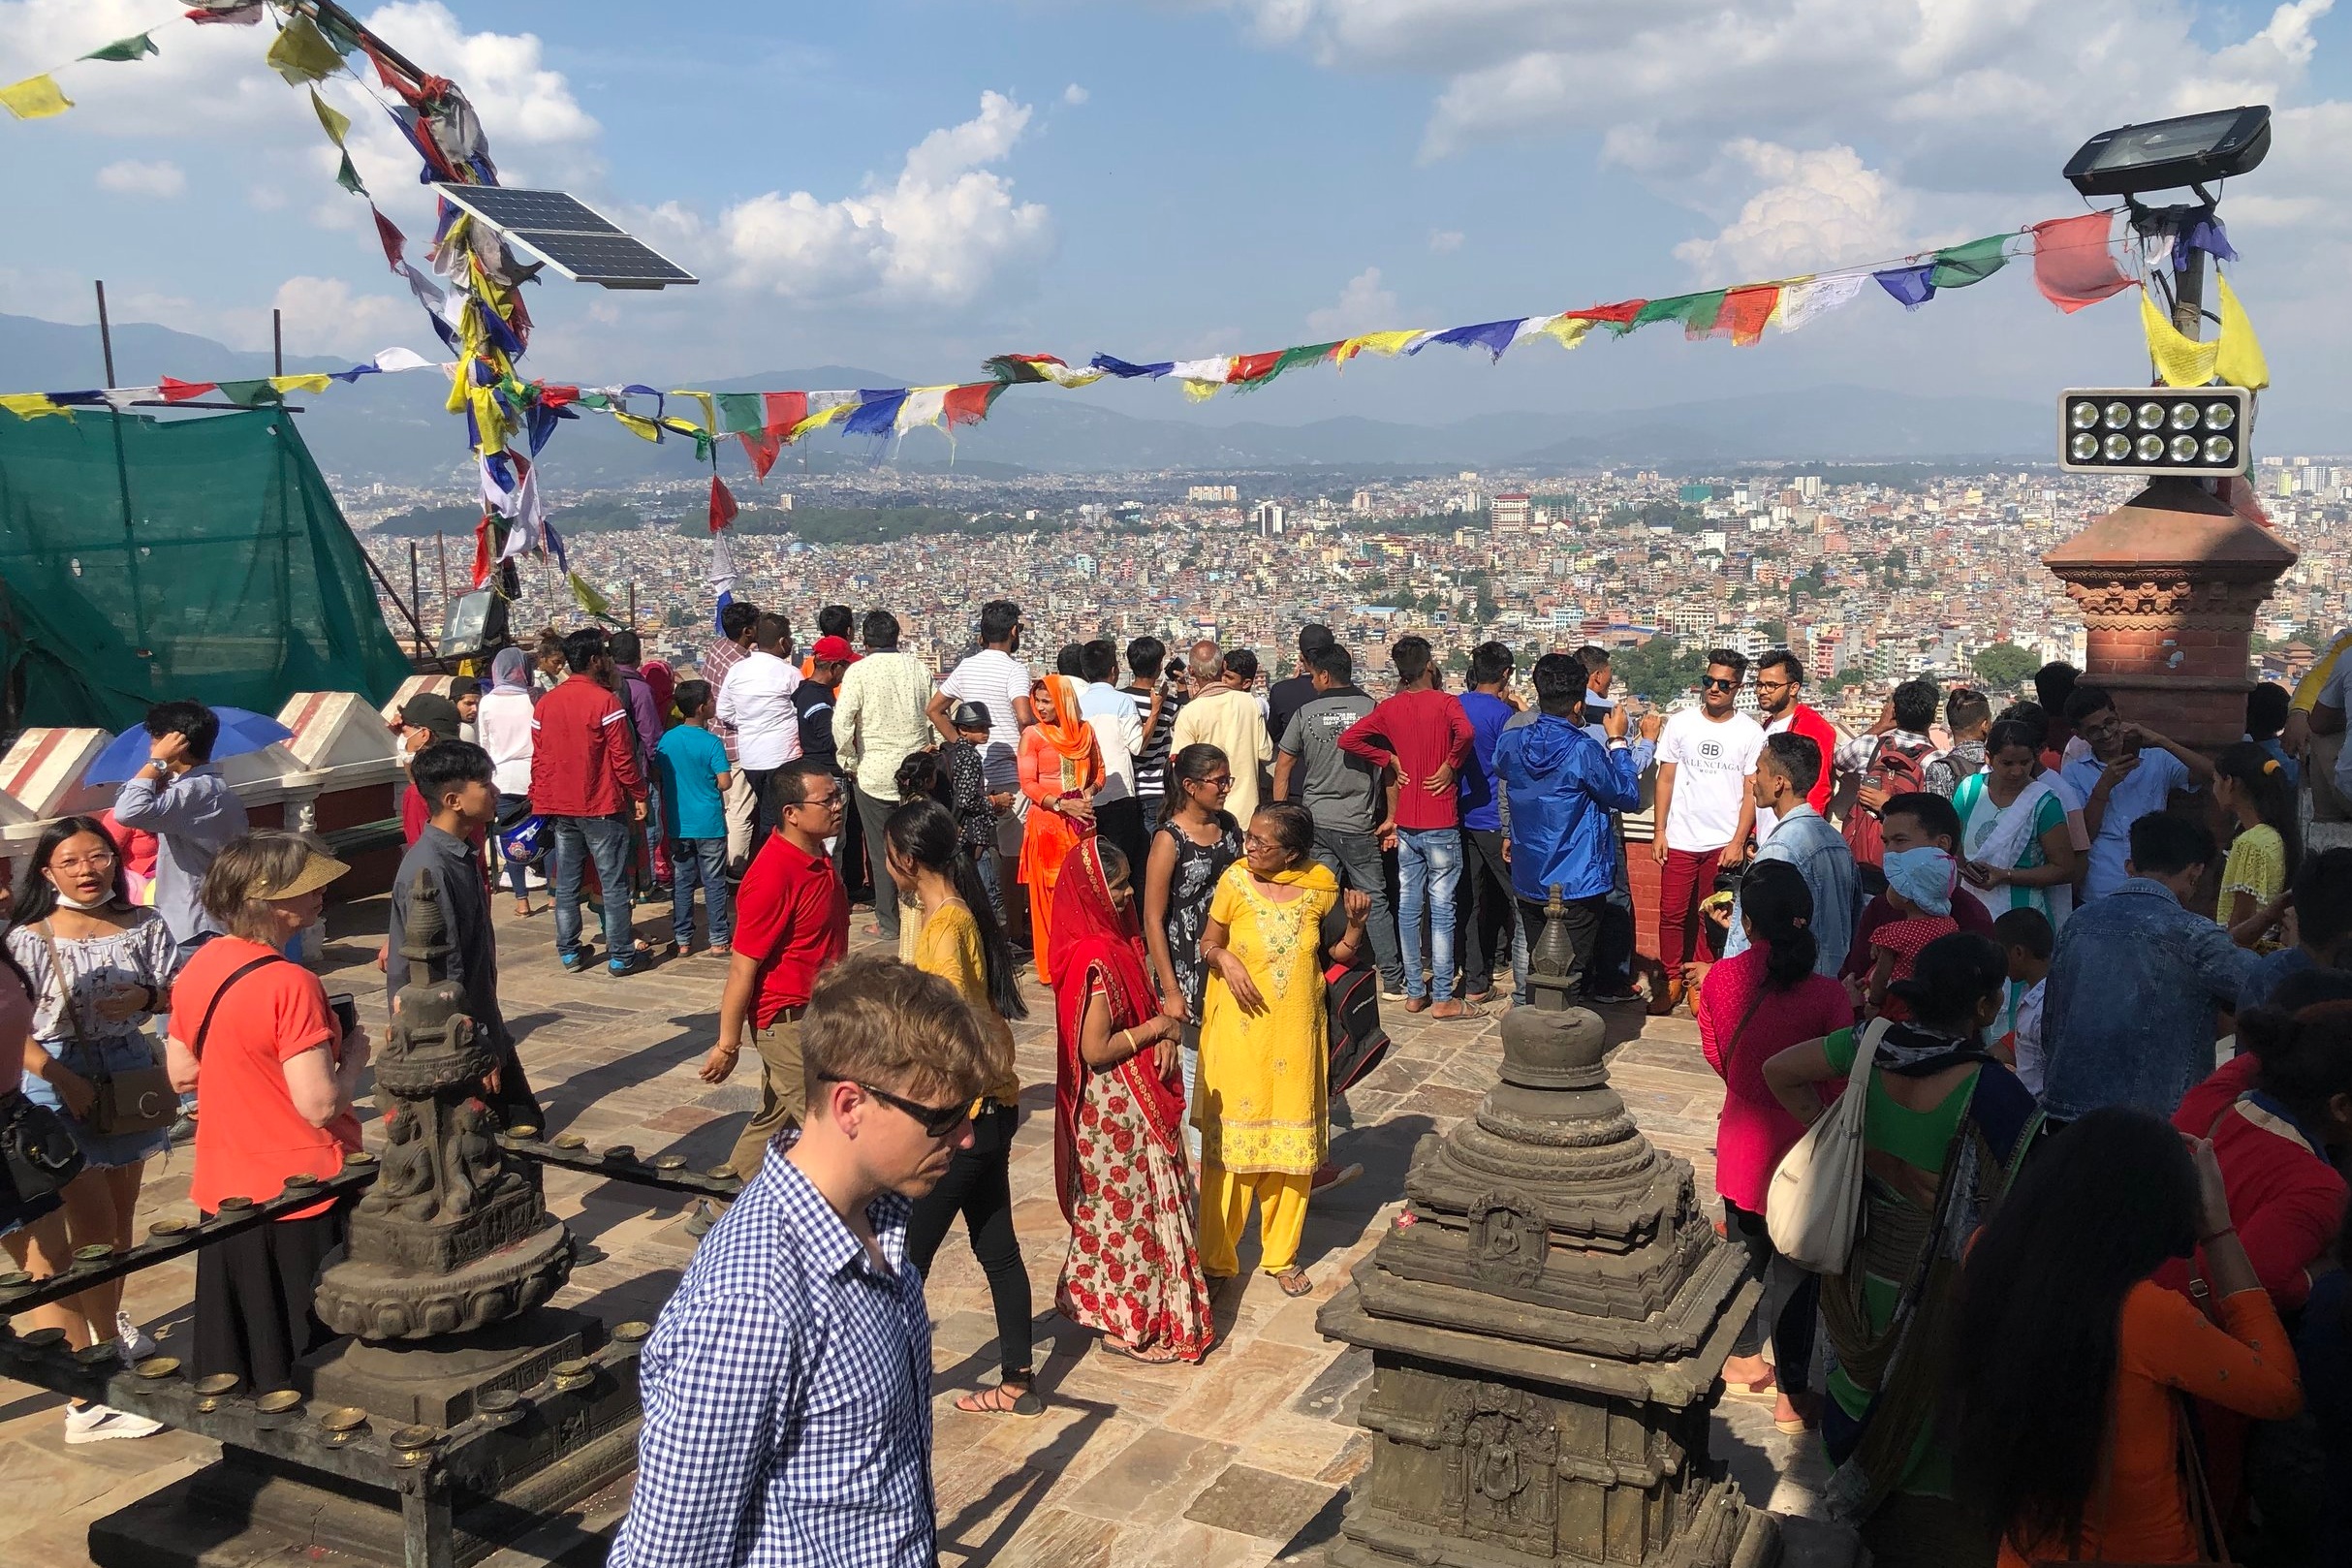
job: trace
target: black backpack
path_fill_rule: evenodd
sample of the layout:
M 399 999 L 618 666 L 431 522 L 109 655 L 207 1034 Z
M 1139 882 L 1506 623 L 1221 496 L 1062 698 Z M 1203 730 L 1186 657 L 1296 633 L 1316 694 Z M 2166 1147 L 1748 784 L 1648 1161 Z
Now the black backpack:
M 1378 1016 L 1379 979 L 1376 969 L 1367 965 L 1345 968 L 1334 966 L 1326 974 L 1329 1063 L 1328 1078 L 1329 1093 L 1339 1094 L 1373 1072 L 1383 1060 L 1391 1044 Z

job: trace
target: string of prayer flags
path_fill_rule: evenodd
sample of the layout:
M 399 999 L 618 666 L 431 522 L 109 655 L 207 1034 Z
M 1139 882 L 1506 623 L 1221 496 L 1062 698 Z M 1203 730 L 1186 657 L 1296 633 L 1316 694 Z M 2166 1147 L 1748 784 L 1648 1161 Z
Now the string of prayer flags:
M 144 32 L 112 42 L 80 56 L 79 60 L 112 62 L 133 62 L 144 56 L 161 52 L 153 41 L 151 32 Z
M 1723 306 L 1714 328 L 1716 334 L 1728 334 L 1736 347 L 1752 346 L 1760 341 L 1765 329 L 1780 304 L 1783 292 L 1781 286 L 1774 284 L 1744 287 L 1726 291 Z
M 1699 339 L 1711 334 L 1729 291 L 1717 290 L 1646 300 L 1629 323 L 1628 330 L 1661 322 L 1679 322 L 1683 327 L 1686 338 Z
M 2070 314 L 2131 287 L 2131 280 L 2117 264 L 2111 249 L 2112 215 L 2103 211 L 2037 223 L 2027 231 L 2032 237 L 2035 285 L 2057 309 Z
M 44 73 L 0 88 L 0 107 L 5 107 L 18 120 L 32 120 L 55 116 L 74 107 L 73 101 L 65 97 L 52 76 Z
M 1853 302 L 1871 280 L 1871 274 L 1862 271 L 1816 275 L 1784 284 L 1779 290 L 1778 322 L 1782 332 L 1795 331 L 1811 321 Z

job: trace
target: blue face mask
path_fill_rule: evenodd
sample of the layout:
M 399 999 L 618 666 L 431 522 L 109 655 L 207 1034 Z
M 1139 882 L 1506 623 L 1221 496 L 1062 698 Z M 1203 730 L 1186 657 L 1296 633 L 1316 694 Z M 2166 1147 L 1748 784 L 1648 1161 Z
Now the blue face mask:
M 1931 915 L 1950 915 L 1955 862 L 1951 854 L 1933 845 L 1887 853 L 1882 865 L 1891 887 L 1924 913 Z

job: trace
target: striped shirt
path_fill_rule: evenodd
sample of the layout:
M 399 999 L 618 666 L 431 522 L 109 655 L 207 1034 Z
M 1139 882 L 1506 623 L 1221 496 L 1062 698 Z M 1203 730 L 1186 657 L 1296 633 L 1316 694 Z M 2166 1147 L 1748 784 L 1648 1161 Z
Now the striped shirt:
M 785 1155 L 797 1134 L 788 1131 L 768 1146 L 759 1173 L 704 1240 L 644 1347 L 639 1376 L 643 1412 L 635 1492 L 607 1562 L 615 1568 L 933 1568 L 936 1550 L 931 1470 L 930 1333 L 922 1276 L 905 1258 L 908 1200 L 884 1195 L 866 1212 L 889 1267 L 879 1269 L 838 1213 Z
M 1156 723 L 1151 719 L 1152 687 L 1149 683 L 1137 681 L 1121 689 L 1133 698 L 1145 725 L 1143 742 L 1133 753 L 1136 794 L 1143 796 L 1164 795 L 1166 767 L 1170 754 L 1170 740 L 1176 715 L 1185 701 L 1179 685 L 1164 684 Z

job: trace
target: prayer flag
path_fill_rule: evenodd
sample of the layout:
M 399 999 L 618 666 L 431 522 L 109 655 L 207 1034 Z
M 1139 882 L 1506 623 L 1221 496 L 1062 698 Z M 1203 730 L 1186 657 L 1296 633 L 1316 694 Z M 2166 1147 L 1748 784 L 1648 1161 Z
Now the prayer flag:
M 434 362 L 404 347 L 392 347 L 379 352 L 372 360 L 373 368 L 382 372 L 391 373 L 427 367 Z
M 1717 290 L 1646 300 L 1629 323 L 1627 330 L 1661 322 L 1673 321 L 1682 324 L 1687 338 L 1703 338 L 1712 331 L 1722 309 L 1727 291 Z
M 1648 302 L 1645 299 L 1630 299 L 1612 304 L 1597 305 L 1564 313 L 1569 318 L 1583 320 L 1604 326 L 1615 336 L 1621 336 L 1633 329 L 1638 318 Z
M 486 511 L 478 521 L 475 532 L 476 549 L 471 570 L 471 584 L 477 590 L 485 584 L 489 575 L 493 553 L 491 538 L 491 517 Z
M 200 25 L 219 23 L 242 26 L 257 25 L 262 16 L 262 0 L 196 0 L 194 7 L 183 13 L 188 19 Z
M 396 273 L 402 270 L 405 240 L 401 232 L 371 204 L 371 209 L 381 244 L 385 252 L 390 269 Z
M 724 423 L 713 429 L 736 434 L 760 431 L 767 424 L 760 393 L 720 393 L 715 399 Z
M 78 58 L 89 61 L 133 62 L 143 56 L 160 53 L 149 33 L 141 33 L 106 45 Z
M 350 118 L 324 101 L 313 87 L 309 95 L 314 111 L 329 141 L 338 147 L 342 147 L 351 123 Z
M 901 402 L 894 423 L 894 432 L 901 434 L 918 427 L 941 425 L 944 419 L 946 395 L 953 389 L 946 386 L 910 389 Z
M 1534 328 L 1530 335 L 1540 334 L 1552 337 L 1565 350 L 1572 350 L 1578 347 L 1595 324 L 1590 319 L 1562 314 L 1547 318 L 1535 318 L 1542 324 Z
M 2219 327 L 2215 371 L 2224 383 L 2257 392 L 2271 385 L 2266 358 L 2243 308 L 2225 278 L 2216 268 Z
M 2179 331 L 2155 302 L 2150 290 L 2143 286 L 2141 297 L 2143 324 L 2150 359 L 2163 385 L 2177 388 L 2201 387 L 2212 382 L 2221 342 L 2199 342 Z
M 1235 357 L 1231 362 L 1228 379 L 1232 384 L 1244 384 L 1263 380 L 1273 372 L 1288 351 L 1271 351 L 1247 354 Z
M 738 515 L 738 507 L 731 492 L 715 472 L 711 477 L 707 515 L 709 532 L 714 534 L 731 525 Z
M 776 460 L 788 430 L 776 428 L 770 428 L 757 432 L 740 432 L 737 436 L 758 480 L 764 481 Z
M 1778 285 L 1759 285 L 1728 290 L 1715 329 L 1728 332 L 1735 346 L 1755 346 L 1780 303 L 1781 290 Z
M 159 387 L 162 397 L 168 402 L 181 402 L 195 399 L 217 390 L 217 383 L 188 383 L 167 376 L 162 378 Z
M 859 408 L 862 394 L 853 391 L 820 391 L 806 393 L 808 414 L 794 426 L 789 439 L 798 440 L 807 432 L 844 420 Z
M 706 580 L 715 594 L 713 626 L 723 637 L 724 629 L 722 618 L 725 611 L 733 602 L 733 591 L 737 578 L 727 532 L 721 531 L 712 537 L 710 564 Z
M 706 392 L 687 390 L 674 390 L 670 394 L 693 399 L 705 415 L 704 424 L 714 438 L 719 432 L 720 426 L 712 394 Z
M 1929 267 L 1929 281 L 1937 289 L 1956 289 L 1969 286 L 1992 275 L 2006 266 L 2009 235 L 1997 234 L 1935 252 Z
M 763 427 L 769 435 L 789 439 L 792 431 L 807 415 L 809 410 L 809 395 L 802 391 L 762 393 L 764 412 Z
M 0 394 L 0 407 L 23 421 L 52 415 L 61 415 L 71 418 L 67 411 L 54 403 L 47 393 L 30 393 Z
M 1341 341 L 1333 354 L 1334 363 L 1341 366 L 1359 354 L 1368 352 L 1392 358 L 1416 346 L 1418 342 L 1432 334 L 1421 329 L 1389 330 L 1354 336 Z
M 2130 280 L 2117 265 L 2111 249 L 2112 213 L 2092 212 L 2077 216 L 2044 221 L 2031 226 L 2035 283 L 2040 292 L 2062 312 L 2070 313 L 2130 288 Z
M 1121 361 L 1107 355 L 1098 354 L 1089 361 L 1092 367 L 1112 376 L 1123 379 L 1144 378 L 1157 378 L 1170 374 L 1176 367 L 1173 361 L 1139 364 Z
M 1261 374 L 1242 384 L 1242 390 L 1254 390 L 1265 386 L 1288 371 L 1302 365 L 1325 362 L 1333 359 L 1342 344 L 1337 341 L 1317 344 L 1297 346 L 1272 355 L 1274 362 Z
M 1004 386 L 1000 381 L 958 386 L 949 390 L 944 400 L 944 418 L 947 427 L 952 429 L 958 425 L 978 423 L 986 418 Z
M 858 393 L 859 403 L 847 414 L 843 426 L 845 435 L 887 436 L 893 432 L 898 413 L 908 394 L 905 389 L 862 390 Z
M 217 382 L 216 389 L 221 397 L 244 407 L 258 407 L 278 401 L 278 396 L 267 378 Z
M 331 377 L 324 373 L 310 373 L 269 377 L 267 384 L 272 391 L 279 393 L 296 391 L 318 393 L 328 391 Z
M 1423 342 L 1414 344 L 1408 352 L 1415 355 L 1430 344 L 1441 343 L 1457 346 L 1484 348 L 1489 352 L 1491 360 L 1497 361 L 1515 339 L 1526 318 L 1516 318 L 1471 325 L 1438 331 L 1428 335 Z
M 1076 369 L 1054 356 L 1016 354 L 995 356 L 985 361 L 984 368 L 1005 384 L 1028 384 L 1051 383 L 1067 389 L 1086 386 L 1102 378 L 1105 372 L 1099 369 Z
M 1880 270 L 1871 274 L 1890 296 L 1904 305 L 1907 310 L 1915 310 L 1934 296 L 1936 289 L 1932 276 L 1934 263 L 1925 263 Z
M 45 73 L 0 88 L 0 107 L 5 107 L 19 120 L 29 120 L 54 116 L 73 107 L 73 101 L 64 96 L 52 77 Z
M 568 582 L 574 598 L 583 612 L 598 618 L 611 619 L 612 605 L 609 599 L 589 583 L 582 575 L 576 572 L 569 575 Z
M 267 49 L 265 60 L 291 84 L 320 80 L 341 69 L 342 57 L 305 14 L 296 13 Z
M 1812 276 L 1784 284 L 1781 289 L 1779 320 L 1782 332 L 1794 331 L 1812 320 L 1847 305 L 1860 296 L 1871 276 L 1867 272 L 1852 271 Z
M 662 438 L 661 430 L 654 421 L 630 413 L 623 409 L 615 407 L 609 410 L 623 426 L 646 441 L 659 443 Z
M 365 197 L 369 195 L 349 154 L 347 150 L 341 156 L 334 181 L 349 193 Z

